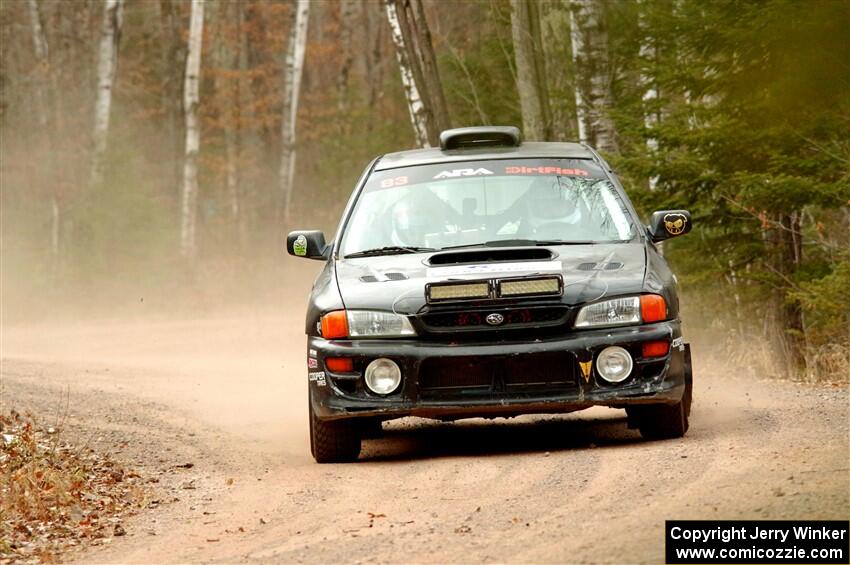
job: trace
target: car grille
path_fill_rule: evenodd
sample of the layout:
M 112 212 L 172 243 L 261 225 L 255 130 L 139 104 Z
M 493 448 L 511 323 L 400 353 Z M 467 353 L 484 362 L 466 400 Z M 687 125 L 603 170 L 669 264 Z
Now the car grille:
M 434 358 L 423 361 L 419 374 L 419 387 L 422 397 L 453 395 L 508 395 L 512 393 L 571 388 L 577 385 L 575 378 L 575 362 L 572 354 L 565 352 L 548 352 L 511 356 Z
M 541 327 L 558 325 L 565 322 L 569 312 L 568 306 L 547 306 L 545 307 L 519 308 L 498 308 L 441 312 L 433 312 L 421 315 L 420 320 L 430 332 L 439 332 L 471 330 L 491 330 L 508 329 L 524 327 Z M 503 319 L 503 323 L 496 325 L 487 324 L 487 317 L 494 313 L 501 315 Z

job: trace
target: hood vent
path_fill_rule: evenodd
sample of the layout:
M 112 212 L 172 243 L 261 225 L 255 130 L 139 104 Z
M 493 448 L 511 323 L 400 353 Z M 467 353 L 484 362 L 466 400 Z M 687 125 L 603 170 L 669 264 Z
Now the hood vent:
M 550 250 L 543 248 L 526 247 L 528 248 L 495 249 L 449 252 L 432 255 L 427 263 L 432 266 L 472 263 L 529 261 L 538 260 L 550 260 L 555 256 Z
M 595 263 L 590 262 L 578 265 L 577 269 L 581 271 L 592 271 L 599 270 L 612 271 L 621 269 L 623 266 L 623 264 L 619 262 L 615 262 Z
M 383 279 L 379 278 L 374 275 L 364 275 L 360 277 L 360 281 L 368 283 L 377 282 L 396 281 L 407 280 L 408 278 L 405 274 L 398 272 L 388 272 L 383 274 Z

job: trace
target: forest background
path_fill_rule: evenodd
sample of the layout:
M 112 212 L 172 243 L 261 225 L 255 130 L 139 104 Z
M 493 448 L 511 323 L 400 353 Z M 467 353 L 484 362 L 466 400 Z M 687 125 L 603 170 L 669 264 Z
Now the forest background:
M 850 4 L 843 0 L 746 2 L 685 0 L 388 0 L 3 0 L 0 4 L 0 196 L 3 323 L 59 317 L 124 315 L 147 311 L 195 311 L 219 302 L 296 300 L 280 294 L 281 282 L 304 273 L 283 256 L 283 238 L 288 229 L 317 227 L 333 234 L 341 211 L 365 166 L 377 154 L 433 144 L 441 128 L 473 125 L 518 125 L 530 140 L 580 140 L 599 148 L 614 166 L 642 215 L 664 208 L 687 208 L 695 218 L 693 234 L 663 245 L 685 293 L 686 321 L 733 356 L 761 356 L 765 370 L 811 379 L 850 378 Z

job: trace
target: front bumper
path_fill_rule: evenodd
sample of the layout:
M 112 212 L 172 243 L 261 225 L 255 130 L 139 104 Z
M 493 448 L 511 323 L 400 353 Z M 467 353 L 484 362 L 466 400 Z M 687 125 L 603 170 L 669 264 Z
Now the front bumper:
M 645 403 L 675 403 L 681 400 L 685 387 L 685 345 L 681 345 L 680 321 L 675 320 L 640 326 L 587 330 L 549 338 L 492 342 L 482 340 L 457 342 L 410 339 L 328 340 L 311 336 L 308 341 L 308 363 L 310 402 L 317 417 L 325 420 L 355 417 L 376 417 L 387 419 L 409 416 L 449 419 L 485 416 L 512 416 L 521 414 L 569 412 L 597 405 L 617 407 Z M 435 391 L 420 385 L 420 377 L 425 377 L 426 365 L 436 360 L 444 367 L 457 363 L 470 367 L 470 358 L 481 367 L 493 367 L 496 374 L 502 366 L 516 366 L 516 360 L 525 363 L 524 367 L 533 367 L 535 359 L 551 359 L 553 354 L 564 360 L 564 379 L 556 385 L 509 387 L 495 374 L 492 386 L 468 390 Z M 363 384 L 362 373 L 368 363 L 379 356 L 393 359 L 402 370 L 403 380 L 398 390 L 386 397 L 369 392 Z M 595 367 L 596 353 L 611 345 L 623 346 L 632 353 L 635 363 L 631 376 L 620 384 L 608 384 L 598 376 Z M 666 356 L 649 359 L 640 358 L 641 343 L 659 340 L 674 342 Z M 351 357 L 356 370 L 348 374 L 328 371 L 324 361 L 329 357 Z M 579 362 L 593 360 L 589 374 L 585 375 Z

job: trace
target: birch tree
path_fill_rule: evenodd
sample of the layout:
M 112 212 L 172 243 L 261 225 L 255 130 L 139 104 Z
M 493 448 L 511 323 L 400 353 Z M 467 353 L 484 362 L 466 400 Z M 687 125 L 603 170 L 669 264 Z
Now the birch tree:
M 401 77 L 411 121 L 415 135 L 417 147 L 430 147 L 427 113 L 416 83 L 414 79 L 411 64 L 399 21 L 397 8 L 395 3 L 388 0 L 385 5 L 388 20 L 391 30 L 391 36 L 394 44 Z
M 639 4 L 638 24 L 641 40 L 639 51 L 639 59 L 641 66 L 639 81 L 642 91 L 642 96 L 644 119 L 644 126 L 648 134 L 646 141 L 647 151 L 651 159 L 658 151 L 658 141 L 653 134 L 658 122 L 658 115 L 655 107 L 658 99 L 658 90 L 656 81 L 649 71 L 655 63 L 657 52 L 655 41 L 646 20 L 646 1 L 642 0 Z M 655 190 L 659 178 L 654 174 L 648 181 L 649 190 Z
M 291 25 L 284 69 L 283 102 L 281 133 L 282 140 L 281 147 L 279 176 L 282 193 L 284 220 L 289 219 L 296 161 L 296 122 L 300 89 L 306 46 L 310 5 L 308 0 L 298 0 L 294 20 Z
M 617 145 L 614 124 L 608 114 L 612 106 L 610 67 L 608 53 L 608 35 L 604 7 L 600 0 L 573 0 L 571 11 L 571 38 L 576 74 L 575 94 L 580 141 L 590 144 L 603 151 L 617 152 Z
M 103 159 L 106 150 L 113 88 L 117 64 L 120 33 L 122 22 L 123 0 L 105 0 L 98 53 L 97 82 L 97 90 L 94 114 L 93 147 L 90 182 L 92 186 L 99 184 L 102 180 L 103 174 Z
M 552 135 L 550 107 L 540 27 L 539 7 L 536 0 L 511 0 L 511 23 L 517 72 L 517 88 L 519 95 L 522 113 L 524 135 L 529 139 L 543 141 L 550 140 Z
M 385 0 L 386 15 L 391 30 L 402 81 L 418 146 L 426 147 L 438 144 L 440 132 L 450 127 L 450 118 L 432 44 L 430 32 L 421 0 Z
M 200 144 L 200 128 L 198 112 L 199 96 L 199 81 L 204 19 L 205 0 L 192 0 L 184 86 L 185 146 L 183 180 L 181 194 L 181 253 L 188 258 L 194 258 L 196 251 L 196 228 L 198 181 L 197 161 Z

